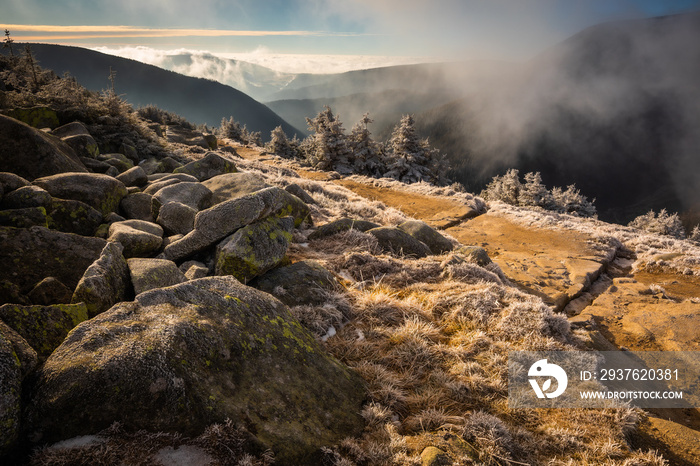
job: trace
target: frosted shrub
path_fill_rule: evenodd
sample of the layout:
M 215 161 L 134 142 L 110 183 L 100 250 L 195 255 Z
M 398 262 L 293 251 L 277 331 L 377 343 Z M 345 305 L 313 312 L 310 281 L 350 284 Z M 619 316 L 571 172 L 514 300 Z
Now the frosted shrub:
M 525 183 L 521 183 L 518 169 L 510 169 L 505 175 L 494 177 L 481 194 L 485 199 L 493 201 L 500 201 L 514 206 L 537 207 L 547 210 L 582 217 L 596 217 L 595 201 L 590 201 L 573 185 L 568 186 L 566 190 L 555 186 L 550 192 L 542 182 L 541 176 L 539 172 L 524 174 Z
M 683 226 L 677 213 L 670 215 L 663 208 L 657 215 L 652 209 L 646 214 L 640 216 L 634 219 L 628 226 L 642 230 L 650 233 L 654 233 L 673 237 L 679 239 L 685 238 L 685 234 Z M 697 232 L 694 230 L 694 234 Z
M 306 119 L 309 130 L 313 132 L 307 148 L 307 160 L 311 166 L 323 170 L 333 170 L 347 174 L 352 173 L 352 155 L 347 143 L 347 137 L 344 133 L 343 125 L 338 116 L 334 115 L 330 107 L 326 106 L 314 119 Z
M 287 137 L 281 126 L 277 126 L 271 133 L 271 140 L 264 146 L 267 151 L 279 156 L 286 158 L 296 158 L 298 155 L 298 147 L 294 147 L 297 144 L 295 140 L 290 141 Z
M 368 126 L 373 121 L 366 112 L 360 121 L 353 128 L 349 140 L 349 144 L 354 156 L 354 169 L 355 173 L 374 177 L 381 177 L 386 171 L 386 164 L 380 147 L 372 138 Z
M 689 239 L 696 242 L 700 242 L 700 225 L 696 225 L 693 229 L 688 238 Z

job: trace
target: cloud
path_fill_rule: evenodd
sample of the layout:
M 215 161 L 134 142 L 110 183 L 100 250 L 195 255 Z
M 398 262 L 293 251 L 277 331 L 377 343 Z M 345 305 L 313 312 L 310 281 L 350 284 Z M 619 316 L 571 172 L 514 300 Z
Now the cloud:
M 130 26 L 67 26 L 45 25 L 23 25 L 11 24 L 4 27 L 14 32 L 13 36 L 16 40 L 37 41 L 112 38 L 152 38 L 175 37 L 206 37 L 210 38 L 223 37 L 256 37 L 275 36 L 340 37 L 358 35 L 353 33 L 317 31 L 283 30 L 276 31 L 268 30 L 239 30 L 205 29 L 165 28 L 145 28 Z

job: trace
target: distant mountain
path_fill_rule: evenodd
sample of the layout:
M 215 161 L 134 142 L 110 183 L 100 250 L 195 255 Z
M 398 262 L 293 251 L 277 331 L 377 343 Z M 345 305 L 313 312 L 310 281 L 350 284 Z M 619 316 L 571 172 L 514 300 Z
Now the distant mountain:
M 213 126 L 218 126 L 222 118 L 232 117 L 252 131 L 261 131 L 264 140 L 269 139 L 270 132 L 277 126 L 282 126 L 287 134 L 302 133 L 264 105 L 238 90 L 214 81 L 190 77 L 132 60 L 105 54 L 83 48 L 43 44 L 30 44 L 38 61 L 42 67 L 54 70 L 59 75 L 68 72 L 78 80 L 82 85 L 91 90 L 99 91 L 109 86 L 108 76 L 111 68 L 116 71 L 116 92 L 136 107 L 151 104 L 176 113 L 195 123 L 206 123 Z
M 395 66 L 355 71 L 337 74 L 306 76 L 300 75 L 283 90 L 274 95 L 280 99 L 265 103 L 274 111 L 298 128 L 306 127 L 305 118 L 316 116 L 325 104 L 330 106 L 349 130 L 367 111 L 375 121 L 372 130 L 377 138 L 386 138 L 403 114 L 418 113 L 449 102 L 471 91 L 475 91 L 489 83 L 497 82 L 517 65 L 503 62 L 474 61 L 470 62 L 440 63 Z

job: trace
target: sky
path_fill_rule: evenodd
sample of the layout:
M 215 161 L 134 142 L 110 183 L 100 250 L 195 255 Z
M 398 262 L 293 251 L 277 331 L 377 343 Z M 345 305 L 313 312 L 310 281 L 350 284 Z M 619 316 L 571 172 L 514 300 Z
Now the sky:
M 131 54 L 137 46 L 142 50 L 165 50 L 182 49 L 203 51 L 231 56 L 244 55 L 274 65 L 270 58 L 276 56 L 281 68 L 284 56 L 289 67 L 296 60 L 301 67 L 323 71 L 323 67 L 358 68 L 370 63 L 377 65 L 435 60 L 472 59 L 525 60 L 587 27 L 606 21 L 640 18 L 700 10 L 700 0 L 511 0 L 150 0 L 0 0 L 0 26 L 10 30 L 14 40 L 73 45 Z

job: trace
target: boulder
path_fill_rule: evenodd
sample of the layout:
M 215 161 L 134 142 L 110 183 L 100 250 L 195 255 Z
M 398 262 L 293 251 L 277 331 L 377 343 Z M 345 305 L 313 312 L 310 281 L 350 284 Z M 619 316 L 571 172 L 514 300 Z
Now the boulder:
M 420 241 L 429 247 L 432 253 L 438 255 L 452 250 L 453 246 L 451 242 L 433 228 L 424 222 L 419 220 L 411 220 L 398 225 L 398 228 Z
M 0 267 L 0 282 L 9 282 L 15 284 L 20 293 L 26 295 L 39 282 L 47 277 L 55 277 L 70 289 L 74 289 L 84 272 L 99 256 L 106 243 L 103 239 L 60 232 L 40 227 L 22 228 L 0 227 L 0 264 L 11 264 L 11 266 Z
M 208 152 L 202 159 L 191 162 L 182 167 L 175 169 L 173 173 L 182 173 L 189 174 L 196 177 L 200 181 L 205 181 L 215 176 L 227 173 L 233 173 L 237 171 L 235 164 L 231 161 L 214 152 Z
M 126 186 L 145 186 L 148 182 L 147 174 L 141 167 L 136 166 L 125 171 L 115 178 L 120 181 Z
M 208 275 L 209 271 L 208 267 L 204 264 L 200 262 L 196 261 L 189 261 L 182 263 L 179 268 L 181 272 L 183 272 L 185 276 L 188 280 L 192 280 L 205 277 Z
M 19 209 L 35 207 L 42 207 L 46 209 L 51 205 L 52 196 L 47 191 L 37 186 L 30 186 L 32 185 L 18 188 L 4 195 L 0 204 L 0 209 Z
M 212 192 L 200 182 L 180 182 L 173 185 L 164 187 L 153 195 L 152 204 L 152 214 L 154 218 L 158 218 L 160 208 L 165 205 L 172 202 L 177 202 L 191 207 L 197 211 L 211 207 Z
M 0 172 L 11 172 L 29 180 L 65 172 L 83 172 L 87 171 L 72 148 L 57 138 L 7 116 L 0 115 Z
M 52 176 L 36 179 L 33 183 L 49 192 L 54 198 L 77 200 L 85 203 L 96 209 L 104 216 L 117 209 L 122 198 L 127 195 L 127 190 L 123 183 L 108 175 L 92 173 L 63 173 Z
M 123 255 L 128 258 L 133 257 L 146 257 L 158 251 L 161 246 L 164 233 L 162 227 L 154 223 L 137 220 L 126 220 L 112 223 L 109 228 L 109 232 L 108 241 L 119 242 L 124 248 Z
M 320 464 L 318 454 L 321 447 L 335 444 L 345 437 L 358 435 L 365 426 L 360 411 L 366 396 L 363 383 L 359 376 L 328 355 L 315 340 L 292 316 L 287 307 L 271 296 L 241 284 L 232 277 L 210 277 L 143 293 L 132 302 L 122 303 L 77 327 L 39 370 L 27 416 L 30 438 L 46 443 L 95 433 L 117 422 L 130 431 L 164 431 L 196 436 L 213 423 L 230 420 L 253 434 L 263 447 L 273 450 L 277 464 Z
M 18 108 L 10 110 L 6 115 L 20 121 L 34 128 L 40 129 L 47 128 L 56 128 L 59 124 L 59 119 L 56 111 L 48 107 L 36 106 L 37 107 L 25 108 Z
M 379 228 L 381 225 L 372 222 L 347 218 L 342 218 L 322 225 L 309 235 L 308 239 L 313 240 L 336 234 L 353 229 L 363 232 L 376 228 Z
M 102 221 L 102 215 L 99 211 L 85 203 L 78 200 L 53 199 L 48 212 L 49 219 L 48 223 L 50 228 L 65 232 L 78 234 L 85 236 L 93 236 Z
M 51 131 L 51 134 L 59 138 L 65 138 L 70 136 L 83 135 L 90 135 L 90 134 L 87 128 L 83 123 L 78 121 L 75 121 L 56 128 Z
M 263 178 L 256 174 L 244 172 L 237 172 L 235 173 L 229 173 L 213 177 L 203 182 L 206 187 L 212 191 L 212 205 L 240 197 L 271 186 L 265 182 Z
M 142 192 L 129 194 L 120 201 L 120 210 L 126 218 L 142 220 L 152 222 L 154 219 L 151 212 L 152 199 L 152 195 Z
M 5 194 L 25 186 L 29 186 L 32 184 L 23 178 L 13 173 L 5 172 L 0 172 L 0 185 L 3 189 Z
M 4 210 L 0 211 L 0 226 L 3 226 L 19 228 L 29 228 L 34 226 L 45 227 L 49 227 L 49 220 L 44 207 L 29 207 L 31 208 L 13 209 Z
M 133 258 L 127 260 L 128 268 L 135 294 L 138 295 L 149 290 L 171 286 L 187 281 L 187 279 L 174 262 L 168 260 L 158 259 L 154 259 Z
M 323 305 L 326 301 L 325 291 L 337 290 L 339 285 L 334 276 L 318 262 L 311 260 L 297 262 L 288 266 L 276 268 L 253 280 L 249 285 L 271 294 L 289 306 L 306 305 Z
M 251 279 L 261 275 L 279 264 L 285 256 L 292 239 L 293 221 L 290 217 L 269 217 L 239 229 L 216 247 L 216 262 L 215 271 L 216 275 L 232 275 L 244 283 Z
M 195 218 L 198 211 L 194 208 L 188 205 L 183 204 L 179 202 L 169 202 L 160 208 L 156 222 L 161 225 L 167 234 L 180 234 L 185 235 L 193 230 Z
M 425 257 L 431 254 L 431 250 L 423 243 L 398 228 L 388 227 L 380 227 L 366 231 L 377 238 L 380 247 L 385 251 L 396 255 L 409 256 L 417 258 Z
M 316 204 L 316 201 L 302 188 L 296 184 L 291 184 L 285 187 L 286 191 L 302 200 L 305 204 Z
M 84 157 L 80 157 L 80 159 L 83 164 L 90 172 L 106 174 L 113 166 L 105 162 L 89 158 Z
M 99 155 L 99 150 L 96 140 L 89 134 L 76 134 L 65 137 L 61 137 L 62 141 L 69 145 L 79 157 L 91 158 L 94 159 Z
M 58 304 L 46 306 L 37 305 L 25 306 L 14 304 L 5 304 L 0 307 L 0 319 L 19 334 L 36 352 L 39 362 L 44 361 L 63 341 L 68 333 L 78 324 L 88 319 L 87 309 L 84 303 L 78 304 Z
M 76 288 L 72 296 L 72 303 L 85 303 L 89 317 L 93 317 L 100 313 L 105 311 L 115 304 L 125 300 L 129 297 L 130 285 L 130 279 L 128 266 L 123 254 L 123 246 L 119 243 L 109 242 L 103 249 L 98 259 L 87 268 Z
M 11 450 L 15 445 L 19 437 L 22 411 L 21 399 L 23 378 L 37 366 L 37 356 L 35 351 L 12 329 L 0 321 L 0 427 L 0 458 Z
M 238 229 L 274 213 L 281 212 L 286 206 L 287 196 L 292 196 L 278 187 L 270 187 L 242 197 L 221 203 L 198 213 L 195 219 L 194 230 L 181 239 L 167 246 L 163 252 L 163 258 L 174 260 L 182 259 L 205 249 L 233 233 Z
M 173 179 L 186 182 L 198 182 L 198 179 L 191 175 L 183 173 L 157 173 L 149 176 L 149 182 L 167 181 Z
M 129 160 L 124 160 L 127 158 L 121 154 L 116 154 L 121 157 L 114 157 L 115 154 L 109 154 L 112 157 L 102 160 L 107 164 L 112 167 L 105 172 L 105 174 L 116 177 L 121 173 L 125 172 L 134 167 L 134 163 Z
M 67 304 L 71 302 L 72 291 L 59 280 L 53 277 L 47 277 L 41 281 L 27 294 L 32 304 L 46 306 L 56 304 Z
M 170 178 L 168 179 L 159 180 L 150 182 L 143 190 L 143 192 L 151 195 L 155 194 L 164 187 L 173 185 L 181 182 L 182 180 Z
M 486 266 L 492 262 L 487 252 L 484 248 L 476 246 L 460 246 L 455 252 L 460 255 L 464 257 L 468 260 L 482 267 Z
M 166 128 L 166 138 L 168 142 L 202 147 L 203 148 L 209 150 L 210 148 L 208 143 L 201 132 L 199 132 L 185 128 L 179 125 L 168 125 Z

